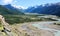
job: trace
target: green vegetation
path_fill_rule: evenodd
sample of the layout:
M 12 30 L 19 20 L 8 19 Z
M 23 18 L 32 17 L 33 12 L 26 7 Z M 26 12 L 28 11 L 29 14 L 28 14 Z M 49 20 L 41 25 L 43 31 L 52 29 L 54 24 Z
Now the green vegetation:
M 10 24 L 22 23 L 26 22 L 30 22 L 41 21 L 57 21 L 50 18 L 42 18 L 38 17 L 35 15 L 3 15 L 5 18 L 6 22 L 8 22 Z

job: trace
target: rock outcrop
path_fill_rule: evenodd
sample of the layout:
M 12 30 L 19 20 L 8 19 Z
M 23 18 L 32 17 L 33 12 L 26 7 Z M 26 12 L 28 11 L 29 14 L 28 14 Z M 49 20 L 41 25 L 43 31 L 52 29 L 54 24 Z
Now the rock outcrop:
M 5 22 L 5 20 L 3 16 L 1 14 L 0 16 L 0 20 L 3 30 L 0 31 L 3 32 L 7 35 L 10 36 L 12 36 L 11 29 L 11 28 L 7 22 Z

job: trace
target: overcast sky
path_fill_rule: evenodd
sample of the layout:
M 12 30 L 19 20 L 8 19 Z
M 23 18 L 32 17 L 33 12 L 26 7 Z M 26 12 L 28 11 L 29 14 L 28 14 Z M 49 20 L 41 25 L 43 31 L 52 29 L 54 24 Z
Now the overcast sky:
M 42 4 L 51 3 L 55 3 L 60 2 L 60 0 L 0 0 L 0 4 L 7 5 L 5 4 L 10 4 L 18 8 L 20 7 L 25 8 L 32 6 L 41 5 Z

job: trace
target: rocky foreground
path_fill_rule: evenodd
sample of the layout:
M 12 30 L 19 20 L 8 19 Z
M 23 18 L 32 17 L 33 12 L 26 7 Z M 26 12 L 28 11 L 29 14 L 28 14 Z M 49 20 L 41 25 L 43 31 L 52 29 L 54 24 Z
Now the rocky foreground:
M 48 22 L 45 21 L 45 22 L 29 22 L 29 23 L 20 23 L 20 24 L 9 25 L 9 24 L 5 22 L 5 20 L 4 17 L 0 15 L 0 20 L 3 27 L 2 27 L 2 30 L 0 30 L 0 36 L 55 36 L 54 32 L 57 32 L 57 31 L 54 31 L 54 30 L 50 31 L 50 29 L 49 30 L 47 29 L 45 30 L 45 27 L 51 28 L 52 29 L 60 30 L 60 26 L 59 25 L 53 25 L 54 22 L 50 23 L 50 21 Z M 44 29 L 40 28 L 40 26 L 39 26 L 39 28 L 32 25 L 32 24 L 39 24 L 39 25 L 44 26 Z M 56 21 L 55 21 L 56 22 Z M 40 29 L 39 28 L 40 28 Z

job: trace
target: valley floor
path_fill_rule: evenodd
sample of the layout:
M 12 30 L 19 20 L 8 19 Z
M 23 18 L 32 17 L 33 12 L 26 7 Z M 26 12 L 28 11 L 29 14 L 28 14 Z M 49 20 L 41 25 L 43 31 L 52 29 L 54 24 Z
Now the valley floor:
M 42 22 L 30 22 L 30 23 L 24 23 L 20 25 L 18 23 L 17 25 L 13 25 L 13 26 L 16 26 L 14 27 L 15 30 L 13 31 L 16 32 L 19 36 L 55 36 L 55 32 L 58 32 L 54 30 L 59 30 L 60 31 L 60 26 L 59 25 L 53 25 L 54 22 L 51 22 L 49 21 L 49 22 L 43 22 L 43 23 Z M 38 24 L 38 25 L 45 26 L 43 28 L 40 28 L 40 27 L 38 28 L 38 27 L 32 25 L 32 24 L 35 24 L 35 25 Z M 50 29 L 45 29 L 45 27 L 51 28 Z M 48 24 L 48 23 L 50 23 Z M 39 28 L 40 28 L 40 29 Z M 51 30 L 50 29 L 51 29 Z

